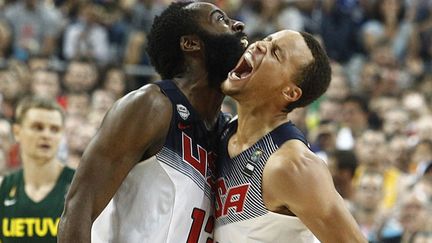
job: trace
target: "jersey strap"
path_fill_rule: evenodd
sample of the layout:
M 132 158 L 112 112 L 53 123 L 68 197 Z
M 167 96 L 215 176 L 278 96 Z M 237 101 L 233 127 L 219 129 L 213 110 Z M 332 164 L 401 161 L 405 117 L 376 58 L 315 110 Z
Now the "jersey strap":
M 271 137 L 275 144 L 279 147 L 284 143 L 289 140 L 295 139 L 299 140 L 304 143 L 307 147 L 310 147 L 308 142 L 303 133 L 291 122 L 287 122 L 279 126 L 270 133 Z
M 185 96 L 172 80 L 162 80 L 154 82 L 154 84 L 158 85 L 163 93 L 169 98 L 173 105 L 173 111 L 176 117 L 186 125 L 192 123 L 200 121 L 199 117 L 194 109 Z

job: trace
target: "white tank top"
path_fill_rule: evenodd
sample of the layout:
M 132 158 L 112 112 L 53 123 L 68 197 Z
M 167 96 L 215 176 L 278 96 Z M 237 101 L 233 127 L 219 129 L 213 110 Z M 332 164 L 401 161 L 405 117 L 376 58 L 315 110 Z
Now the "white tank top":
M 189 177 L 183 175 L 169 166 L 159 162 L 154 157 L 135 166 L 107 207 L 93 224 L 92 233 L 92 243 L 161 243 L 170 242 L 174 243 L 183 242 L 206 242 L 207 238 L 212 238 L 211 232 L 205 232 L 203 224 L 208 221 L 212 213 L 212 207 L 210 199 L 204 195 L 203 190 L 191 181 Z
M 237 128 L 237 121 L 233 121 L 223 133 L 219 153 L 219 157 L 217 165 L 218 171 L 216 186 L 216 206 L 215 215 L 216 219 L 215 232 L 215 242 L 220 243 L 309 243 L 318 242 L 312 233 L 297 217 L 289 216 L 271 212 L 265 206 L 262 196 L 262 177 L 265 165 L 269 157 L 286 141 L 292 139 L 297 139 L 307 144 L 305 137 L 292 123 L 285 123 L 263 137 L 256 143 L 238 155 L 231 159 L 227 149 L 229 139 Z
M 136 165 L 130 172 L 109 204 L 93 224 L 92 231 L 92 242 L 99 243 L 207 243 L 212 242 L 214 221 L 213 210 L 214 195 L 211 189 L 214 179 L 214 154 L 218 129 L 208 131 L 196 112 L 185 97 L 171 80 L 167 80 L 155 83 L 160 86 L 162 92 L 171 100 L 173 109 L 171 124 L 163 148 L 153 157 Z M 225 121 L 224 117 L 220 116 L 218 126 L 221 127 Z
M 218 225 L 215 229 L 215 242 L 224 243 L 235 243 L 239 242 L 256 243 L 310 243 L 314 242 L 318 243 L 314 236 L 297 217 L 288 216 L 270 212 L 267 213 L 267 214 L 254 218 L 224 225 Z

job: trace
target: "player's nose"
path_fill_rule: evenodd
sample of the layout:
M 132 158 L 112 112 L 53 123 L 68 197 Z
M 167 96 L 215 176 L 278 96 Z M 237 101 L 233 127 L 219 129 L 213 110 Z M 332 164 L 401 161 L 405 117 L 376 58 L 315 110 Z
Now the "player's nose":
M 231 27 L 234 32 L 243 32 L 245 27 L 244 23 L 240 21 L 234 20 L 232 20 L 233 22 Z

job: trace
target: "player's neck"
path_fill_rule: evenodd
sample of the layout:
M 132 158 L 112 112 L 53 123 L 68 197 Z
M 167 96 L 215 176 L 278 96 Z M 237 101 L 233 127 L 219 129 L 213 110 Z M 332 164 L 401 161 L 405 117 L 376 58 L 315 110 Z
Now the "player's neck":
M 238 126 L 237 131 L 235 135 L 239 143 L 250 146 L 257 142 L 261 138 L 273 130 L 280 125 L 289 121 L 285 112 L 280 111 L 279 112 L 277 108 L 270 105 L 263 109 L 250 106 L 238 105 Z
M 41 161 L 37 161 L 23 157 L 24 179 L 27 184 L 31 184 L 35 186 L 40 186 L 51 183 L 56 181 L 64 166 L 60 162 L 55 159 L 51 161 L 43 163 Z
M 210 128 L 214 126 L 217 120 L 217 116 L 220 111 L 220 107 L 222 103 L 224 96 L 221 91 L 214 87 L 209 86 L 208 77 L 206 72 L 197 71 L 193 73 L 185 73 L 183 77 L 175 79 L 176 84 L 186 97 L 190 103 L 198 113 L 203 120 L 207 127 Z

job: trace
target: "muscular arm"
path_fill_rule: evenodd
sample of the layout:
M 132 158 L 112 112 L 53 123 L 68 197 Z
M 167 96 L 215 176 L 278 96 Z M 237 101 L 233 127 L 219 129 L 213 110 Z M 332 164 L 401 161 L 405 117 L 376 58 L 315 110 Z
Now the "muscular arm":
M 263 181 L 263 195 L 266 206 L 272 211 L 276 211 L 281 208 L 287 209 L 296 215 L 314 234 L 322 243 L 347 242 L 357 243 L 358 242 L 368 242 L 363 237 L 354 219 L 347 209 L 343 200 L 334 187 L 331 176 L 325 164 L 301 142 L 297 140 L 292 140 L 287 142 L 275 153 L 270 157 L 264 170 Z
M 162 94 L 157 86 L 149 85 L 129 94 L 115 103 L 104 119 L 101 127 L 86 149 L 77 170 L 66 199 L 64 211 L 59 225 L 58 242 L 65 243 L 79 242 L 83 243 L 90 242 L 91 227 L 93 222 L 106 206 L 117 190 L 128 173 L 143 156 L 149 157 L 155 154 L 161 147 L 168 131 L 173 108 L 167 97 Z

